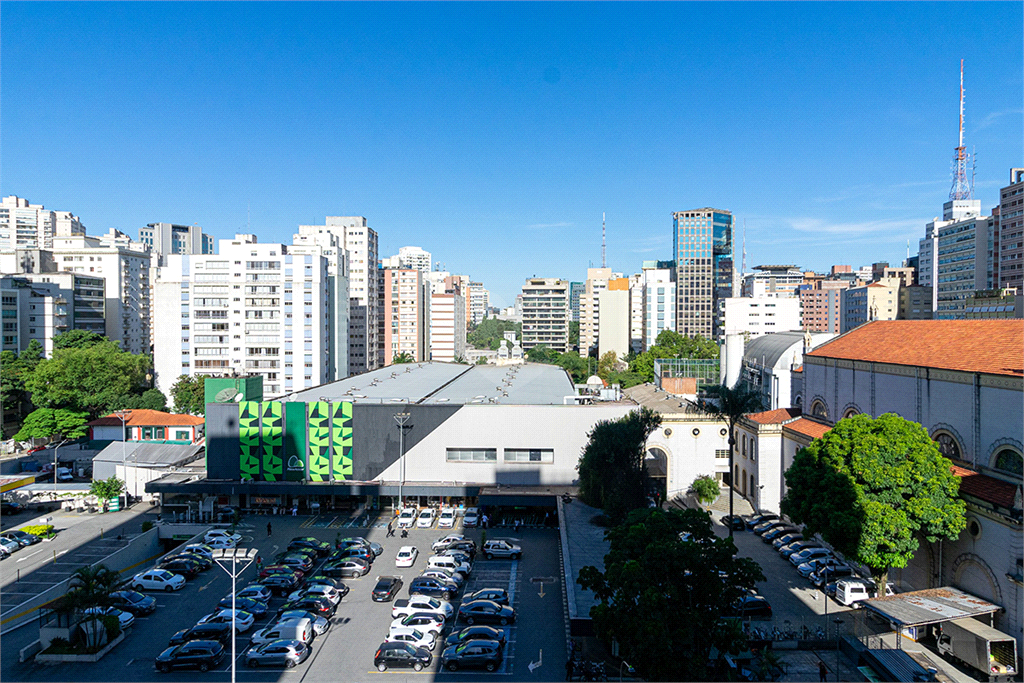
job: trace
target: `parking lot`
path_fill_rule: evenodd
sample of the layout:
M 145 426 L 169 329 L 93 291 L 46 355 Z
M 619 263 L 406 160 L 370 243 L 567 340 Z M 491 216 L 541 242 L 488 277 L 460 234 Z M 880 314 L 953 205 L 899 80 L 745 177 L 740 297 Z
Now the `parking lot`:
M 396 575 L 404 580 L 397 598 L 408 598 L 408 583 L 426 567 L 432 541 L 456 529 L 411 529 L 406 539 L 399 532 L 386 539 L 387 519 L 330 515 L 314 517 L 247 517 L 238 531 L 245 537 L 242 546 L 256 547 L 267 564 L 296 536 L 312 536 L 333 544 L 337 537 L 362 536 L 385 547 L 366 577 L 343 579 L 350 591 L 339 606 L 328 632 L 314 640 L 311 657 L 293 669 L 246 669 L 243 658 L 252 632 L 268 624 L 285 598 L 276 596 L 270 600 L 268 614 L 235 640 L 239 680 L 268 681 L 287 679 L 306 681 L 364 680 L 378 676 L 427 676 L 454 681 L 496 677 L 506 680 L 559 680 L 564 674 L 565 650 L 565 625 L 558 562 L 558 537 L 556 529 L 487 530 L 488 538 L 515 538 L 524 551 L 521 560 L 498 559 L 487 560 L 479 553 L 463 592 L 489 587 L 506 589 L 517 612 L 517 622 L 505 628 L 507 642 L 504 661 L 496 672 L 472 671 L 454 673 L 438 671 L 443 642 L 434 649 L 432 666 L 422 672 L 392 669 L 382 673 L 373 668 L 373 658 L 392 621 L 391 603 L 374 603 L 369 595 L 379 575 Z M 215 608 L 218 601 L 231 593 L 231 579 L 215 566 L 172 593 L 154 593 L 158 607 L 154 614 L 138 618 L 124 641 L 97 664 L 19 665 L 17 652 L 39 636 L 35 626 L 26 626 L 3 637 L 0 679 L 21 681 L 186 680 L 229 680 L 228 660 L 213 672 L 178 670 L 169 675 L 156 672 L 153 659 L 167 647 L 168 640 L 176 631 L 190 627 Z M 421 553 L 412 568 L 396 568 L 394 558 L 402 545 L 416 545 Z M 239 589 L 257 576 L 255 564 L 238 579 Z M 440 639 L 463 626 L 449 621 Z M 472 529 L 467 534 L 481 546 L 482 530 Z M 267 536 L 266 523 L 271 522 L 273 534 Z M 456 609 L 460 600 L 451 600 Z

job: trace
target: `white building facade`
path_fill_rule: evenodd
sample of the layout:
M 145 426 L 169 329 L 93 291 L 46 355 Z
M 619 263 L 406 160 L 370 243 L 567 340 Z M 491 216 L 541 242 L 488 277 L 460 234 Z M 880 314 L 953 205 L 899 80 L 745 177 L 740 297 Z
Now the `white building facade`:
M 46 249 L 52 247 L 54 236 L 67 236 L 86 235 L 86 230 L 78 218 L 70 212 L 48 210 L 42 205 L 30 204 L 28 200 L 12 195 L 4 198 L 0 204 L 0 250 L 27 249 Z
M 788 295 L 784 297 L 767 296 L 747 298 L 730 298 L 724 300 L 724 324 L 725 334 L 742 334 L 753 339 L 762 335 L 801 329 L 801 308 L 799 299 Z

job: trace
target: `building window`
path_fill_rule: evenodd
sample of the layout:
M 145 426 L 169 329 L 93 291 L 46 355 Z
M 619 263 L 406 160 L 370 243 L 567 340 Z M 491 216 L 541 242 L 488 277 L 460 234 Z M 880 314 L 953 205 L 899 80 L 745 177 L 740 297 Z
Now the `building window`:
M 142 440 L 163 440 L 165 437 L 165 427 L 142 427 Z
M 452 462 L 497 462 L 497 449 L 454 449 L 450 448 L 446 450 L 446 460 Z
M 824 403 L 820 400 L 816 400 L 812 403 L 811 410 L 811 415 L 819 418 L 827 419 L 827 409 Z
M 553 463 L 553 449 L 504 449 L 504 462 L 533 463 Z
M 1022 473 L 1024 461 L 1021 454 L 1009 449 L 1002 449 L 995 457 L 993 463 L 994 468 L 1006 472 L 1013 474 L 1019 477 Z
M 932 438 L 937 442 L 941 454 L 946 457 L 953 460 L 962 460 L 962 452 L 960 446 L 955 437 L 946 432 L 940 432 Z

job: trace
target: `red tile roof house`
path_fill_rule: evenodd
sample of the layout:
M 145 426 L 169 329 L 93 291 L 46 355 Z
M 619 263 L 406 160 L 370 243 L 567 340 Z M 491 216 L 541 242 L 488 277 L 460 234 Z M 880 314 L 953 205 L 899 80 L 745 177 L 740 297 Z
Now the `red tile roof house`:
M 117 412 L 110 414 L 87 423 L 90 430 L 90 439 L 100 441 L 121 441 L 125 432 L 129 441 L 152 441 L 194 444 L 204 439 L 205 418 L 184 414 L 175 414 L 145 409 L 123 410 L 124 423 Z

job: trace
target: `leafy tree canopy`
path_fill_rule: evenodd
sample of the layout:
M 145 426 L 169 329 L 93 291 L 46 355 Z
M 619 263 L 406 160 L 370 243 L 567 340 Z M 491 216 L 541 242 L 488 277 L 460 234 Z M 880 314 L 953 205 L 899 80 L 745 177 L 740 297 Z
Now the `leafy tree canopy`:
M 731 604 L 765 578 L 759 566 L 752 559 L 736 557 L 736 547 L 730 539 L 715 537 L 708 514 L 699 510 L 636 509 L 630 513 L 625 523 L 608 531 L 609 553 L 605 556 L 603 573 L 591 565 L 581 569 L 577 583 L 594 592 L 599 604 L 590 609 L 597 635 L 609 645 L 613 638 L 619 643 L 621 656 L 635 666 L 644 680 L 720 680 L 708 665 L 711 648 L 737 654 L 746 648 L 746 641 L 734 620 L 721 620 Z M 681 541 L 680 533 L 692 533 L 692 540 Z
M 467 335 L 467 342 L 477 349 L 484 349 L 497 350 L 506 331 L 512 331 L 516 333 L 516 337 L 521 339 L 521 323 L 493 318 L 485 318 L 482 322 L 470 330 Z
M 93 480 L 90 489 L 89 494 L 97 497 L 102 500 L 107 500 L 118 497 L 125 488 L 125 483 L 114 475 L 105 480 Z
M 77 348 L 79 349 L 93 346 L 108 340 L 105 336 L 90 331 L 82 330 L 70 330 L 54 337 L 53 344 L 54 351 L 61 349 Z
M 579 331 L 580 325 L 579 321 L 569 321 L 569 346 L 573 348 L 578 348 L 579 344 Z
M 167 407 L 167 401 L 166 396 L 158 389 L 152 388 L 145 391 L 140 395 L 134 394 L 121 397 L 110 404 L 110 409 L 118 410 L 147 409 L 161 411 L 166 411 Z
M 580 498 L 589 505 L 602 508 L 607 516 L 614 521 L 621 521 L 631 509 L 646 508 L 647 488 L 647 474 L 644 462 L 647 438 L 661 424 L 661 415 L 646 407 L 642 407 L 616 420 L 606 420 L 597 423 L 588 435 L 589 440 L 582 453 L 577 468 L 580 474 Z
M 615 370 L 619 361 L 617 354 L 613 351 L 609 351 L 599 357 L 597 368 L 597 375 L 607 382 L 610 375 Z
M 19 354 L 9 351 L 0 352 L 0 393 L 2 393 L 3 411 L 6 421 L 13 421 L 20 422 L 25 414 L 23 408 L 28 399 L 28 395 L 25 386 L 26 381 L 43 358 L 44 352 L 43 348 L 39 342 L 33 339 Z
M 695 479 L 691 485 L 692 492 L 700 503 L 707 504 L 714 502 L 720 494 L 720 488 L 716 479 L 708 475 L 700 475 Z
M 785 475 L 788 492 L 781 503 L 781 510 L 795 522 L 805 524 L 808 534 L 818 533 L 843 554 L 870 567 L 880 586 L 885 584 L 889 567 L 905 567 L 919 547 L 918 534 L 931 543 L 941 538 L 954 540 L 966 526 L 965 503 L 958 497 L 959 479 L 951 470 L 952 463 L 942 455 L 923 427 L 894 414 L 885 414 L 877 418 L 861 414 L 840 421 L 830 432 L 798 452 Z
M 205 375 L 191 376 L 181 374 L 170 390 L 174 412 L 180 414 L 205 415 L 205 402 L 204 385 Z
M 663 330 L 656 339 L 655 344 L 643 353 L 637 355 L 631 360 L 629 370 L 643 377 L 645 382 L 654 382 L 654 360 L 660 358 L 677 358 L 710 359 L 719 358 L 719 350 L 714 341 L 703 337 L 699 335 L 692 337 L 681 335 L 671 330 Z
M 47 438 L 57 435 L 70 439 L 77 439 L 87 435 L 88 430 L 85 424 L 88 420 L 88 414 L 83 411 L 75 411 L 67 409 L 38 408 L 27 416 L 20 430 L 14 438 L 19 441 L 27 441 L 33 439 Z
M 408 364 L 416 362 L 413 356 L 407 352 L 402 352 L 394 355 L 392 360 L 392 364 Z

